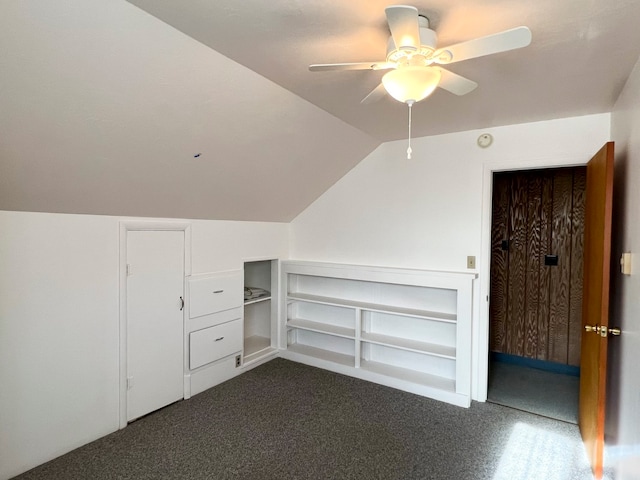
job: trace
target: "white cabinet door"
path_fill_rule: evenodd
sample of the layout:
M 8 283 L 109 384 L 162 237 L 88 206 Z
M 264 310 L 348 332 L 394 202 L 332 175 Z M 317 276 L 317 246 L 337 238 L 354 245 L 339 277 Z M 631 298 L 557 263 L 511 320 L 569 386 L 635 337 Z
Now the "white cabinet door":
M 127 374 L 128 380 L 127 403 L 127 421 L 132 420 L 183 398 L 183 311 L 181 310 L 184 284 L 184 231 L 129 231 L 127 235 L 127 263 L 130 269 L 127 278 Z

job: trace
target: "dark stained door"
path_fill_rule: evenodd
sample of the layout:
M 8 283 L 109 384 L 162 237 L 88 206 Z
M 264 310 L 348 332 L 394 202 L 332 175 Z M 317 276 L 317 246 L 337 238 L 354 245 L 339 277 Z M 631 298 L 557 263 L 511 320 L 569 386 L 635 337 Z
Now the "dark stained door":
M 604 335 L 600 334 L 602 330 L 582 334 L 582 345 L 580 387 L 579 425 L 582 436 L 596 479 L 602 478 L 604 442 L 606 376 L 607 362 L 610 265 L 614 150 L 614 142 L 609 142 L 591 159 L 587 166 L 587 189 L 585 226 L 584 275 L 584 289 L 582 314 L 583 326 L 604 328 Z

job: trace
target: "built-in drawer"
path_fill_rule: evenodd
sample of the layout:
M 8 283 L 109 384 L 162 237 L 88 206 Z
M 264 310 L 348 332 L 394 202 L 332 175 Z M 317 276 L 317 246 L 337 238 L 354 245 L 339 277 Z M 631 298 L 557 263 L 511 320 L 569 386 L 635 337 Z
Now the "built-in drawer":
M 243 343 L 242 334 L 242 325 L 240 319 L 189 333 L 189 354 L 190 358 L 189 365 L 192 370 L 242 350 Z
M 190 318 L 194 318 L 233 308 L 239 307 L 243 305 L 243 276 L 242 271 L 234 271 L 214 274 L 200 277 L 191 277 L 189 280 L 189 314 Z

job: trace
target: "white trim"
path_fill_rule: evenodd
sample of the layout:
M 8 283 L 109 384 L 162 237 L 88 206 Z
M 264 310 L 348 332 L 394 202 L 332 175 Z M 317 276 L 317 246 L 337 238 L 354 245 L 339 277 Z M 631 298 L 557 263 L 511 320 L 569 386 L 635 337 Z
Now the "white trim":
M 126 270 L 127 250 L 127 235 L 129 231 L 184 231 L 184 277 L 191 275 L 191 224 L 187 222 L 155 221 L 119 221 L 119 228 L 119 428 L 121 429 L 127 426 L 127 414 L 126 410 L 127 388 L 126 384 L 127 368 L 127 276 Z M 185 324 L 184 319 L 185 308 L 183 314 L 183 324 Z
M 473 348 L 476 353 L 474 361 L 472 387 L 472 398 L 477 401 L 486 402 L 488 392 L 489 354 L 489 309 L 490 277 L 492 207 L 493 173 L 503 171 L 530 170 L 552 168 L 562 168 L 576 166 L 584 166 L 589 159 L 578 159 L 574 156 L 570 157 L 532 160 L 515 164 L 511 162 L 488 162 L 484 164 L 483 173 L 480 266 L 479 274 L 480 292 L 478 302 L 478 328 L 473 329 Z
M 279 260 L 281 255 L 273 254 L 275 255 L 264 255 L 252 257 L 242 257 L 241 260 L 243 267 L 245 262 L 246 263 L 247 263 L 263 261 L 268 261 Z

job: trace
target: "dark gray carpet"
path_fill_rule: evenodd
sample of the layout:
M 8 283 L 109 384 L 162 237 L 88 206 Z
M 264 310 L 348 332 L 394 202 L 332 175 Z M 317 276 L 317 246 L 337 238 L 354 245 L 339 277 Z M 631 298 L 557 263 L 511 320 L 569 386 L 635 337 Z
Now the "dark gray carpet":
M 579 377 L 545 371 L 503 362 L 492 362 L 490 369 L 488 397 L 489 401 L 495 403 L 556 419 L 577 424 L 578 419 Z
M 135 422 L 125 428 L 23 474 L 20 479 L 332 479 L 572 480 L 591 478 L 576 426 L 491 404 L 474 403 L 470 409 L 464 409 L 393 389 L 280 359 L 279 358 L 185 401 L 179 402 Z

